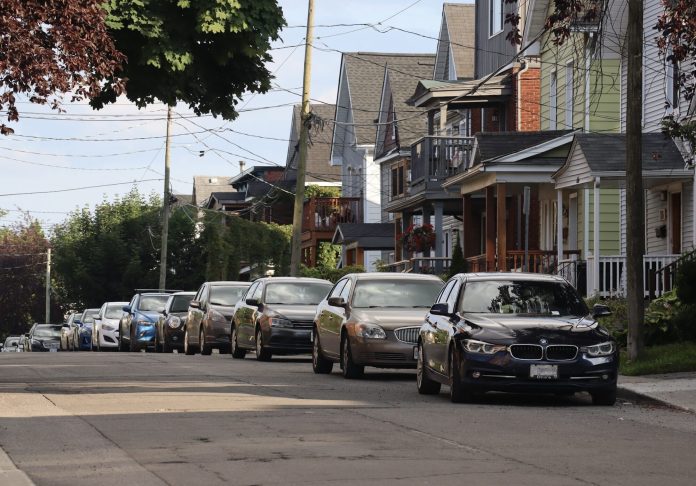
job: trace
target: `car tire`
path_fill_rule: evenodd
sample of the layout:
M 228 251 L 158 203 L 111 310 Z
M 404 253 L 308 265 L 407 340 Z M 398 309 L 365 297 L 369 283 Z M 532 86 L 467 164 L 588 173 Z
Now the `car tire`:
M 129 346 L 126 346 L 126 344 L 123 337 L 124 335 L 123 329 L 119 326 L 119 342 L 118 351 L 121 352 L 128 352 L 129 350 Z
M 201 325 L 200 329 L 199 338 L 199 342 L 200 354 L 203 355 L 211 355 L 212 353 L 212 346 L 206 343 L 204 327 Z
M 100 352 L 102 351 L 100 344 L 100 340 L 98 335 L 97 338 L 97 351 Z
M 356 365 L 353 360 L 350 344 L 348 337 L 344 336 L 341 342 L 341 365 L 343 377 L 347 379 L 354 379 L 361 378 L 364 374 L 364 366 Z
M 462 382 L 461 371 L 461 358 L 456 349 L 451 349 L 449 355 L 449 374 L 450 396 L 451 403 L 461 403 L 470 402 L 473 397 L 471 390 Z
M 232 358 L 237 359 L 241 359 L 245 358 L 246 354 L 246 350 L 239 347 L 238 342 L 238 337 L 237 333 L 236 326 L 233 325 L 231 331 L 231 352 Z
M 165 353 L 172 353 L 172 348 L 167 341 L 166 338 L 164 338 L 160 347 L 160 352 Z
M 420 395 L 436 395 L 440 393 L 441 388 L 441 384 L 429 378 L 426 373 L 424 362 L 424 353 L 422 345 L 419 344 L 418 349 L 417 374 L 417 389 Z
M 256 332 L 255 340 L 256 354 L 256 359 L 259 361 L 270 361 L 272 358 L 272 353 L 269 349 L 265 347 L 263 343 L 261 330 L 259 327 Z
M 314 339 L 313 338 L 312 355 L 312 365 L 314 373 L 319 374 L 331 374 L 333 367 L 333 362 L 325 358 L 322 354 L 320 346 L 318 334 L 315 329 L 313 333 Z
M 184 354 L 189 355 L 194 355 L 196 350 L 190 345 L 189 340 L 189 336 L 188 329 L 185 330 L 184 341 Z
M 593 405 L 600 406 L 611 406 L 615 405 L 616 400 L 617 396 L 617 391 L 616 386 L 598 391 L 591 392 L 592 401 Z

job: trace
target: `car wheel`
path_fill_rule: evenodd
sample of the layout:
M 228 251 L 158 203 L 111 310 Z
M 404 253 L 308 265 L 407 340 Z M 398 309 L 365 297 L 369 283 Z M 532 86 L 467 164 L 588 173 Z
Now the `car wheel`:
M 263 343 L 261 329 L 259 328 L 256 332 L 255 344 L 256 350 L 256 359 L 259 361 L 270 361 L 272 357 L 271 351 L 266 348 Z
M 238 338 L 236 328 L 236 326 L 232 326 L 231 333 L 231 354 L 234 359 L 243 359 L 246 354 L 246 350 L 239 348 L 238 342 Z
M 119 332 L 118 351 L 121 352 L 126 352 L 130 349 L 126 346 L 124 339 L 124 334 L 123 330 L 119 325 Z
M 172 348 L 167 341 L 166 336 L 162 341 L 162 343 L 160 347 L 160 352 L 165 353 L 172 353 Z
M 617 390 L 615 385 L 613 387 L 599 391 L 591 392 L 591 394 L 593 405 L 602 406 L 613 406 L 616 401 Z
M 212 351 L 212 347 L 208 344 L 206 342 L 204 328 L 202 325 L 200 329 L 199 340 L 199 346 L 201 355 L 211 355 Z
M 162 351 L 162 347 L 160 343 L 160 338 L 158 330 L 156 328 L 155 339 L 155 344 L 154 349 L 156 353 L 161 353 Z
M 356 365 L 353 360 L 348 336 L 344 336 L 342 342 L 341 363 L 342 373 L 345 378 L 350 379 L 361 378 L 364 374 L 364 366 Z
M 312 364 L 314 373 L 319 374 L 327 374 L 331 373 L 333 366 L 333 362 L 325 358 L 322 354 L 318 334 L 315 329 L 314 334 L 312 353 Z
M 426 395 L 434 395 L 439 394 L 441 388 L 441 384 L 427 377 L 424 363 L 424 353 L 422 345 L 419 344 L 418 349 L 417 372 L 417 387 L 419 394 Z
M 189 336 L 188 329 L 185 330 L 184 341 L 184 353 L 187 355 L 194 355 L 195 353 L 195 348 L 192 347 L 189 342 Z
M 449 355 L 449 373 L 450 395 L 451 402 L 456 403 L 462 403 L 471 401 L 472 397 L 471 390 L 462 382 L 461 375 L 461 369 L 462 361 L 460 356 L 456 349 L 451 349 Z
M 97 351 L 101 352 L 102 350 L 100 344 L 100 338 L 98 334 L 97 339 Z

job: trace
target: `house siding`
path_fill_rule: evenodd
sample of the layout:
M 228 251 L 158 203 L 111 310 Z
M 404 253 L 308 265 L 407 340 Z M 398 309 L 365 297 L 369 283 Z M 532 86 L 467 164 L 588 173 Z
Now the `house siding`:
M 504 24 L 503 31 L 489 38 L 489 2 L 492 0 L 476 0 L 476 46 L 477 52 L 475 66 L 475 77 L 479 79 L 495 71 L 499 68 L 511 63 L 517 51 L 517 47 L 507 40 L 506 36 L 512 27 L 508 24 Z M 517 2 L 511 4 L 504 4 L 504 10 L 505 14 L 518 12 Z
M 693 182 L 683 184 L 682 189 L 682 250 L 683 252 L 691 250 L 696 247 L 696 242 L 693 237 L 694 223 L 693 201 L 694 195 L 694 187 Z
M 663 220 L 660 219 L 660 210 L 668 211 L 668 200 L 663 201 L 661 196 L 662 190 L 648 190 L 645 195 L 646 215 L 646 254 L 670 254 L 668 246 L 669 242 L 667 237 L 662 238 L 656 237 L 656 229 L 663 225 L 668 225 L 667 219 Z
M 449 37 L 446 18 L 443 12 L 440 34 L 437 49 L 436 62 L 434 70 L 433 79 L 440 80 L 449 80 Z
M 599 223 L 600 237 L 600 256 L 614 256 L 620 254 L 620 239 L 621 235 L 620 222 L 620 190 L 616 189 L 601 189 L 601 186 L 599 190 L 600 206 L 600 219 Z M 592 252 L 594 248 L 594 189 L 590 189 L 588 194 L 589 200 L 589 251 Z M 583 246 L 584 234 L 584 228 L 583 224 L 584 220 L 584 199 L 583 201 L 582 191 L 579 195 L 580 201 L 579 217 L 578 219 L 580 227 L 578 232 L 579 246 Z

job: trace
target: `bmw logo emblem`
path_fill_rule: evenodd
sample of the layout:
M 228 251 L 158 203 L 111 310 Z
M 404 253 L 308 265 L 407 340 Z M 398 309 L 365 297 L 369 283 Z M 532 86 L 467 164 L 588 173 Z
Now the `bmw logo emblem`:
M 539 341 L 541 345 L 545 345 L 548 344 L 548 340 L 545 338 L 541 338 L 543 339 L 539 339 L 541 340 Z

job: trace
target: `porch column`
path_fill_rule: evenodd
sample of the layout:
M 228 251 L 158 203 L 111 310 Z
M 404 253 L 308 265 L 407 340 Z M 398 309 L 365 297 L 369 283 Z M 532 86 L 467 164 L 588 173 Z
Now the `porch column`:
M 563 258 L 563 192 L 559 189 L 557 192 L 557 261 L 556 265 L 558 265 Z
M 460 243 L 462 247 L 462 252 L 465 258 L 469 256 L 468 252 L 467 237 L 467 229 L 469 226 L 469 215 L 471 203 L 471 196 L 468 194 L 463 196 L 462 201 L 462 224 L 463 230 L 460 236 Z
M 485 188 L 486 234 L 486 271 L 494 271 L 495 267 L 495 219 L 494 196 L 495 186 L 489 186 Z
M 422 207 L 422 219 L 423 219 L 422 223 L 423 225 L 427 224 L 431 224 L 431 219 L 432 209 L 429 204 L 424 204 Z M 431 252 L 429 249 L 424 252 L 423 253 L 423 257 L 429 257 L 431 256 Z
M 496 199 L 497 207 L 497 230 L 496 228 L 497 238 L 498 271 L 507 271 L 507 251 L 506 202 L 506 185 L 503 183 L 497 183 L 497 195 Z
M 440 107 L 440 135 L 444 135 L 446 132 L 447 117 L 447 113 L 448 105 L 443 103 Z
M 596 295 L 600 290 L 600 264 L 599 260 L 600 254 L 600 178 L 596 177 L 594 182 L 593 203 L 594 207 L 593 210 L 594 215 L 593 226 L 593 253 L 594 259 L 593 263 L 594 269 L 594 294 Z
M 433 203 L 434 213 L 434 229 L 436 237 L 435 250 L 435 257 L 439 258 L 443 257 L 444 234 L 443 231 L 443 201 L 437 201 Z M 436 273 L 439 274 L 443 272 L 443 262 L 440 260 L 436 260 L 435 265 Z

